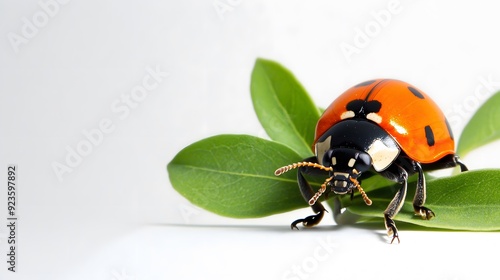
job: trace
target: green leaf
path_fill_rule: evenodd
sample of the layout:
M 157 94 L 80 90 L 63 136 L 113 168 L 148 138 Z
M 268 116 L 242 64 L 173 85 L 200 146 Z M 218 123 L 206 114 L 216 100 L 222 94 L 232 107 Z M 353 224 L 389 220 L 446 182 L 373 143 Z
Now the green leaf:
M 238 218 L 249 218 L 266 216 L 308 206 L 302 197 L 297 185 L 295 172 L 288 172 L 278 177 L 273 174 L 276 169 L 291 162 L 300 160 L 300 156 L 289 148 L 281 144 L 247 135 L 218 135 L 192 144 L 179 152 L 167 166 L 170 180 L 174 188 L 182 195 L 194 204 L 220 215 Z
M 473 116 L 464 129 L 458 143 L 457 154 L 463 157 L 474 149 L 496 140 L 500 138 L 500 92 L 497 92 L 484 103 Z
M 427 200 L 425 206 L 431 209 L 437 214 L 432 220 L 424 220 L 414 215 L 412 201 L 415 190 L 415 183 L 409 183 L 407 196 L 403 207 L 398 215 L 396 215 L 395 220 L 427 227 L 458 230 L 485 231 L 500 230 L 500 169 L 490 170 L 469 171 L 453 176 L 436 179 L 427 182 Z M 383 212 L 392 199 L 399 186 L 398 184 L 387 188 L 379 188 L 374 191 L 366 191 L 374 203 L 369 207 L 359 198 L 355 198 L 347 208 L 348 212 L 365 217 L 383 217 Z
M 311 148 L 314 140 L 315 128 L 320 115 L 319 110 L 315 105 L 303 87 L 295 78 L 292 73 L 276 62 L 262 59 L 257 59 L 252 73 L 251 84 L 251 95 L 255 111 L 264 129 L 271 139 L 284 144 L 288 146 L 299 154 L 302 159 L 313 155 Z

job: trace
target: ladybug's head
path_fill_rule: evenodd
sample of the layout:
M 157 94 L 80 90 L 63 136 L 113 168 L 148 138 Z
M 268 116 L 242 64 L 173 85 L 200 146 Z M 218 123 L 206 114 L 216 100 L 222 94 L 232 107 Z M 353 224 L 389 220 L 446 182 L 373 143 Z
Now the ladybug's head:
M 370 169 L 372 162 L 370 155 L 362 151 L 349 148 L 335 148 L 327 151 L 324 155 L 322 162 L 323 166 L 330 167 L 330 179 L 327 184 L 335 194 L 342 194 L 351 193 L 358 187 L 357 178 L 364 172 Z
M 335 149 L 330 149 L 325 152 L 321 164 L 312 162 L 300 162 L 281 167 L 276 170 L 274 174 L 278 176 L 288 171 L 296 168 L 307 167 L 317 168 L 329 172 L 329 176 L 321 186 L 317 193 L 309 200 L 309 204 L 311 205 L 315 204 L 319 197 L 326 192 L 328 185 L 334 193 L 339 194 L 353 193 L 356 188 L 359 190 L 366 204 L 370 206 L 372 202 L 368 197 L 360 185 L 357 179 L 364 172 L 370 169 L 372 162 L 370 155 L 362 151 L 349 148 L 333 148 Z

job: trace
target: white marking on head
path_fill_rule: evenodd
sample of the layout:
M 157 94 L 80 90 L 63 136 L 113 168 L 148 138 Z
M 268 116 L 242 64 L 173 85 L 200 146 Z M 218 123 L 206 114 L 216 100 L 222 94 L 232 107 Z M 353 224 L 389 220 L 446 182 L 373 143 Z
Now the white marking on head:
M 382 117 L 376 113 L 372 113 L 374 112 L 367 114 L 366 118 L 380 124 L 382 120 Z
M 341 114 L 341 119 L 344 120 L 342 119 L 352 118 L 356 115 L 355 114 L 353 111 L 347 111 Z
M 336 157 L 332 157 L 331 160 L 332 165 L 336 165 Z
M 354 158 L 351 158 L 348 163 L 349 168 L 350 167 L 353 167 L 356 161 Z
M 349 173 L 341 172 L 334 172 L 334 177 L 336 176 L 340 176 L 338 175 L 345 177 L 346 180 L 349 176 Z
M 372 158 L 372 165 L 377 172 L 383 171 L 396 159 L 399 154 L 400 150 L 395 147 L 389 147 L 384 144 L 381 140 L 377 139 L 372 144 L 369 148 L 367 152 Z

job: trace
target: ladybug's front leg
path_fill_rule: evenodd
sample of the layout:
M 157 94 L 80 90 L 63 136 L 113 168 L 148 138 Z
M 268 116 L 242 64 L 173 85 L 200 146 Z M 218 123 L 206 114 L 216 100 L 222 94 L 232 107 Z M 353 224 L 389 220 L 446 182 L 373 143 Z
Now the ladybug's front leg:
M 402 186 L 390 203 L 384 212 L 385 227 L 386 227 L 388 235 L 392 235 L 391 244 L 396 239 L 400 242 L 397 229 L 393 218 L 400 210 L 404 202 L 406 194 L 407 188 L 407 184 L 408 174 L 406 170 L 399 166 L 398 165 L 399 175 L 398 183 L 402 183 Z
M 421 166 L 419 162 L 413 162 L 414 168 L 417 173 L 418 173 L 418 177 L 415 195 L 414 197 L 413 204 L 415 214 L 421 216 L 423 219 L 428 220 L 436 216 L 435 215 L 434 212 L 428 208 L 423 206 L 425 202 L 426 198 L 426 183 L 424 173 Z
M 308 182 L 304 177 L 303 174 L 310 174 L 314 172 L 318 172 L 319 170 L 311 167 L 303 166 L 298 169 L 297 175 L 297 179 L 300 189 L 301 193 L 307 203 L 313 197 L 315 193 Z M 294 221 L 291 225 L 291 229 L 298 229 L 297 224 L 301 223 L 307 227 L 311 227 L 318 224 L 324 216 L 325 209 L 323 205 L 317 200 L 311 207 L 316 215 L 312 215 L 302 219 L 298 219 Z M 316 157 L 311 157 L 303 160 L 309 162 L 317 162 Z M 324 171 L 319 171 L 323 174 L 324 174 Z

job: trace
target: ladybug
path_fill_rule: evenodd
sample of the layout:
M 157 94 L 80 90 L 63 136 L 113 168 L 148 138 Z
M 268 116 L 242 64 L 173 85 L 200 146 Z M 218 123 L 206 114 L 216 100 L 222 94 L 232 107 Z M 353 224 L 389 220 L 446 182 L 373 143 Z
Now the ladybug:
M 393 219 L 400 210 L 405 200 L 408 177 L 415 174 L 418 176 L 413 204 L 415 214 L 427 220 L 435 216 L 432 210 L 424 206 L 426 198 L 426 186 L 424 171 L 434 170 L 459 166 L 462 172 L 469 170 L 455 153 L 455 147 L 453 135 L 445 116 L 433 100 L 422 91 L 403 81 L 387 79 L 365 81 L 349 89 L 337 98 L 324 112 L 317 123 L 313 148 L 315 155 L 301 162 L 281 167 L 274 172 L 276 176 L 293 169 L 298 169 L 297 179 L 302 195 L 316 214 L 294 221 L 291 225 L 291 229 L 298 229 L 297 224 L 301 223 L 307 227 L 317 225 L 321 220 L 326 210 L 318 200 L 323 193 L 326 197 L 331 192 L 339 195 L 350 194 L 351 198 L 357 189 L 367 205 L 373 204 L 361 186 L 360 180 L 376 173 L 402 185 L 383 213 L 388 236 L 392 236 L 391 244 L 396 239 L 400 242 L 397 228 Z M 305 178 L 305 174 L 327 177 L 316 193 Z

